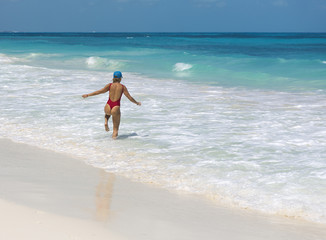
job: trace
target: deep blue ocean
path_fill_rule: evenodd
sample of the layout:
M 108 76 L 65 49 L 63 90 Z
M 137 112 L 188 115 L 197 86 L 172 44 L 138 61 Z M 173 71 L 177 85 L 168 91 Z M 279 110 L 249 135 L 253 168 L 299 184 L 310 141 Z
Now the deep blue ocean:
M 19 33 L 0 33 L 0 136 L 21 142 L 73 155 L 94 166 L 143 182 L 151 182 L 168 189 L 201 195 L 221 204 L 237 208 L 247 208 L 270 214 L 284 215 L 326 224 L 326 33 Z M 126 85 L 132 96 L 143 103 L 141 107 L 132 104 L 126 98 L 122 98 L 120 136 L 115 142 L 104 129 L 104 115 L 103 108 L 108 98 L 106 94 L 84 99 L 80 95 L 100 89 L 112 80 L 112 71 L 121 70 L 124 77 L 122 83 Z

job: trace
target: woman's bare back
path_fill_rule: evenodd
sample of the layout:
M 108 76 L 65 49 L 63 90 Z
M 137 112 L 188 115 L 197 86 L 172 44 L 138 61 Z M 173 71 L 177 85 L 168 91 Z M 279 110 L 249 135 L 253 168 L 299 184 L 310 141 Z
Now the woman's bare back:
M 111 100 L 112 101 L 114 102 L 119 100 L 121 98 L 124 88 L 125 87 L 121 84 L 116 82 L 111 84 L 109 92 L 109 96 Z

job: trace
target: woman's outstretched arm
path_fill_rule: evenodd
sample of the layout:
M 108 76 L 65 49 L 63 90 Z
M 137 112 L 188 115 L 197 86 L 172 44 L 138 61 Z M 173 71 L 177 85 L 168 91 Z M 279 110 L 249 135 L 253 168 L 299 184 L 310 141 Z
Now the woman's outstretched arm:
M 137 102 L 130 94 L 125 86 L 124 87 L 124 92 L 123 92 L 126 97 L 132 102 L 140 106 L 141 104 L 141 102 Z
M 81 96 L 84 98 L 86 98 L 90 96 L 93 96 L 104 93 L 108 91 L 109 91 L 109 85 L 111 84 L 107 84 L 105 87 L 99 90 L 93 92 L 89 94 L 85 94 Z

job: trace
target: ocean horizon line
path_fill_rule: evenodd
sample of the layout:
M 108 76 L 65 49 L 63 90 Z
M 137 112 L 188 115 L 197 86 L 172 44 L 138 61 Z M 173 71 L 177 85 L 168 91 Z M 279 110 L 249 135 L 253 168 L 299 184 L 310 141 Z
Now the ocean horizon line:
M 240 33 L 247 34 L 245 33 L 252 34 L 321 34 L 326 33 L 326 31 L 322 32 L 308 31 L 259 31 L 28 31 L 6 30 L 1 30 L 0 33 L 29 33 L 33 34 L 46 33 L 54 34 L 61 33 L 87 33 L 91 34 L 98 33 L 138 33 L 142 34 L 143 33 L 164 33 L 162 34 L 171 33 L 187 33 L 191 34 L 193 33 L 216 34 L 214 33 L 225 34 Z

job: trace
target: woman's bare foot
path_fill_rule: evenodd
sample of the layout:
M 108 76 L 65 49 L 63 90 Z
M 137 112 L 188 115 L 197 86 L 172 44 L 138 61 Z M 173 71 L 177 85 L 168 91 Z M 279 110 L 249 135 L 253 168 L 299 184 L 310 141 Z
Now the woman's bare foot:
M 112 135 L 112 138 L 115 139 L 118 137 L 118 132 L 116 132 L 114 131 Z
M 108 131 L 110 130 L 108 124 L 106 124 L 108 123 L 104 124 L 105 128 L 105 131 L 109 132 Z

